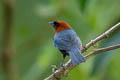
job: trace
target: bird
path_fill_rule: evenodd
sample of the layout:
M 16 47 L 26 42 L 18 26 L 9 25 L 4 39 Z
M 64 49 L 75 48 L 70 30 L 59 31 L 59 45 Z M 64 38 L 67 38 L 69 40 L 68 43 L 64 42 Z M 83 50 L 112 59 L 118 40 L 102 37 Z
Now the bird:
M 67 57 L 65 56 L 70 56 L 70 58 L 72 62 L 72 64 L 76 66 L 77 65 L 81 63 L 86 61 L 86 60 L 82 55 L 81 53 L 82 45 L 81 41 L 77 34 L 67 22 L 59 20 L 55 20 L 57 21 L 52 21 L 48 23 L 54 28 L 55 32 L 55 34 L 53 38 L 53 43 L 56 48 L 62 53 L 63 57 L 62 64 L 61 64 L 63 67 L 64 59 Z

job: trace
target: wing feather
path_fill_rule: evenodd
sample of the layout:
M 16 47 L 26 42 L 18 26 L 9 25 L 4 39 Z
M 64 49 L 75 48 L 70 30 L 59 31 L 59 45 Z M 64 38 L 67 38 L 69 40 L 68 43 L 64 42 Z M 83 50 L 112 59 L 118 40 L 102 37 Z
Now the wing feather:
M 55 34 L 54 40 L 54 44 L 56 48 L 63 50 L 70 50 L 71 48 L 74 44 L 73 44 L 75 39 L 77 36 L 75 32 L 70 30 L 71 31 L 65 31 L 60 33 L 56 35 Z

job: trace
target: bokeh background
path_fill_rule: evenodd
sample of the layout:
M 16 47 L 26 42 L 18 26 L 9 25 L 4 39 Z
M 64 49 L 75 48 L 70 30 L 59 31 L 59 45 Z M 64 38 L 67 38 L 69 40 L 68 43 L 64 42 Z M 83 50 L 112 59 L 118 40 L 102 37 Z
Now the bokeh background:
M 13 11 L 13 21 L 11 33 L 11 43 L 10 47 L 12 51 L 10 55 L 8 56 L 12 56 L 11 64 L 12 68 L 8 68 L 13 70 L 8 70 L 8 71 L 12 71 L 10 74 L 4 70 L 4 65 L 3 60 L 5 60 L 3 56 L 0 56 L 0 80 L 12 80 L 8 77 L 11 76 L 14 77 L 14 80 L 42 80 L 47 77 L 52 73 L 51 65 L 57 65 L 57 67 L 59 67 L 62 59 L 62 55 L 60 53 L 53 45 L 53 39 L 54 31 L 50 25 L 48 23 L 49 21 L 58 20 L 62 20 L 68 22 L 73 28 L 77 33 L 79 37 L 80 37 L 83 44 L 84 45 L 107 30 L 108 29 L 119 22 L 120 22 L 120 0 L 16 0 L 16 2 L 14 2 Z M 111 51 L 103 53 L 105 54 L 98 55 L 89 59 L 84 63 L 79 65 L 70 72 L 66 77 L 62 78 L 62 80 L 120 80 L 120 49 L 119 49 Z M 97 44 L 96 43 L 96 48 L 110 46 L 110 45 L 114 45 L 120 43 L 120 29 L 119 29 L 111 35 L 108 38 L 101 41 Z M 4 2 L 1 0 L 0 3 L 0 46 L 1 53 L 2 55 L 3 44 L 2 46 L 4 34 L 4 27 L 5 23 Z M 88 54 L 95 47 L 92 47 L 85 53 L 82 55 Z M 66 61 L 70 58 L 68 57 L 67 57 Z M 8 78 L 6 79 L 7 76 Z

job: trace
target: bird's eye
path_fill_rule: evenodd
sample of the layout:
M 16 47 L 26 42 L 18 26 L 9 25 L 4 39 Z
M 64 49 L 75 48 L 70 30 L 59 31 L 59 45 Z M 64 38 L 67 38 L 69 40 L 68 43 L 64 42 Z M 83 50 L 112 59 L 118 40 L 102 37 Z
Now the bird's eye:
M 56 27 L 59 26 L 59 23 L 55 21 L 54 24 Z

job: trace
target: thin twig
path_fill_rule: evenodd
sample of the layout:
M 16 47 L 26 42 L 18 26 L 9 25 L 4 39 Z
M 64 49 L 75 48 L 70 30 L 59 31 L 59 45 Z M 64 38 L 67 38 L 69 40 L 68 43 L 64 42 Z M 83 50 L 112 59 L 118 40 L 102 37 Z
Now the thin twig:
M 118 45 L 110 46 L 105 48 L 101 48 L 93 50 L 92 52 L 85 56 L 83 56 L 87 59 L 97 54 L 101 54 L 103 52 L 113 50 L 119 48 L 120 48 L 120 44 L 116 44 Z
M 95 44 L 99 41 L 103 39 L 108 37 L 111 33 L 117 29 L 119 29 L 120 27 L 120 23 L 119 23 L 115 25 L 105 32 L 93 40 L 92 40 L 83 47 L 82 52 L 86 51 L 87 49 Z
M 71 60 L 69 60 L 65 65 L 63 69 L 62 67 L 57 70 L 52 74 L 48 77 L 43 80 L 59 80 L 71 71 L 71 69 L 75 67 L 74 64 L 73 66 Z M 86 44 L 82 50 L 82 54 L 84 52 L 89 48 L 99 41 L 103 39 L 108 37 L 111 33 L 115 31 L 115 30 L 120 28 L 120 23 L 119 23 L 115 25 L 105 32 L 93 40 L 92 40 L 87 44 Z M 86 59 L 90 57 L 95 55 L 96 54 L 100 52 L 98 51 L 102 51 L 102 49 L 102 47 L 100 50 L 96 51 L 93 52 L 85 56 Z M 120 47 L 113 46 L 111 47 L 107 47 L 107 49 L 104 48 L 103 48 L 104 49 L 105 49 L 106 52 L 107 51 L 111 50 L 119 48 Z M 104 51 L 103 49 L 103 52 L 104 52 Z

